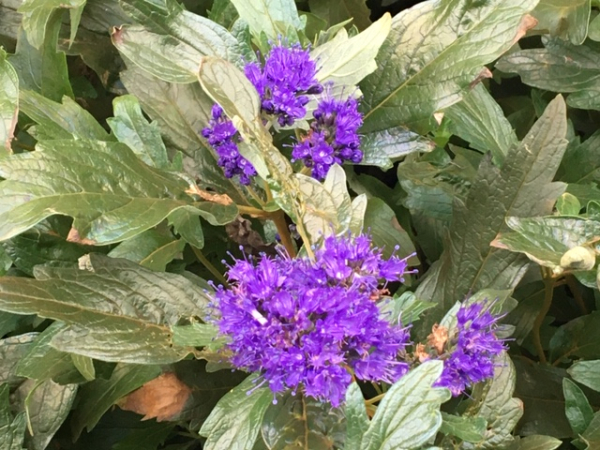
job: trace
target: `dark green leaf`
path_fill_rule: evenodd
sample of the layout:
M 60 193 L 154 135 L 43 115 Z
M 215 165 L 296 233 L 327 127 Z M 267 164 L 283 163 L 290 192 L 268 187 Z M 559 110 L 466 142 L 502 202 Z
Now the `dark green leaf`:
M 162 444 L 173 430 L 175 424 L 167 422 L 165 423 L 156 424 L 148 429 L 141 429 L 132 431 L 127 437 L 111 447 L 111 450 L 154 450 Z
M 18 90 L 19 82 L 17 74 L 6 58 L 6 53 L 0 48 L 0 85 L 3 89 L 0 93 L 0 157 L 12 153 L 11 147 L 11 143 L 17 121 L 18 109 Z
M 369 426 L 369 420 L 365 406 L 363 395 L 357 383 L 353 382 L 349 387 L 346 393 L 345 407 L 346 425 L 346 436 L 344 450 L 360 450 L 363 437 Z
M 166 267 L 177 255 L 181 253 L 185 245 L 184 241 L 178 240 L 167 234 L 160 233 L 153 229 L 144 232 L 138 235 L 133 238 L 121 243 L 114 249 L 108 255 L 114 258 L 124 258 L 137 263 L 146 268 L 157 271 L 165 271 Z
M 0 384 L 16 385 L 23 379 L 17 375 L 17 367 L 21 360 L 29 351 L 39 333 L 29 333 L 0 340 Z
M 178 175 L 149 167 L 139 160 L 128 147 L 120 143 L 78 140 L 74 141 L 49 141 L 38 144 L 38 151 L 9 157 L 0 162 L 0 175 L 8 179 L 0 184 L 0 192 L 5 201 L 0 207 L 0 239 L 6 239 L 25 231 L 44 219 L 54 214 L 62 214 L 74 217 L 73 227 L 79 234 L 74 240 L 88 239 L 97 244 L 113 243 L 132 237 L 154 226 L 166 218 L 173 210 L 183 207 L 196 211 L 212 223 L 225 224 L 237 217 L 237 208 L 233 205 L 226 206 L 208 202 L 193 203 L 191 198 L 185 192 L 190 183 Z
M 160 368 L 156 366 L 145 366 L 129 364 L 117 364 L 109 379 L 99 378 L 81 387 L 79 393 L 80 401 L 72 417 L 73 433 L 76 439 L 84 429 L 91 430 L 98 422 L 104 413 L 121 398 L 151 380 L 159 376 L 161 372 Z
M 160 135 L 160 131 L 156 123 L 149 123 L 143 115 L 138 100 L 133 96 L 127 95 L 118 97 L 113 100 L 114 113 L 115 117 L 107 120 L 110 127 L 114 134 L 120 142 L 127 144 L 135 154 L 147 164 L 160 169 L 168 169 L 170 165 L 167 155 L 167 151 Z
M 597 149 L 600 144 L 600 132 L 596 132 L 582 143 L 574 145 L 570 145 L 561 164 L 561 175 L 560 179 L 570 184 L 575 183 L 579 184 L 600 183 L 600 162 L 597 157 Z
M 175 232 L 181 236 L 184 240 L 193 246 L 200 249 L 204 248 L 204 236 L 198 216 L 191 211 L 184 209 L 180 209 L 172 212 L 168 218 L 169 224 L 173 226 Z
M 395 127 L 385 130 L 376 132 L 368 133 L 361 138 L 361 150 L 363 153 L 363 159 L 360 164 L 363 165 L 373 165 L 378 166 L 384 169 L 388 169 L 392 167 L 394 161 L 409 154 L 419 152 L 428 152 L 434 149 L 434 143 L 430 140 L 416 133 L 410 131 L 404 127 Z
M 433 388 L 432 386 L 439 377 L 443 369 L 442 361 L 431 361 L 423 364 L 410 372 L 399 380 L 387 391 L 376 412 L 363 439 L 361 450 L 396 450 L 417 448 L 425 443 L 436 434 L 443 421 L 439 409 L 441 404 L 450 398 L 450 394 L 445 388 Z
M 580 358 L 593 359 L 600 358 L 600 349 L 597 344 L 600 339 L 600 312 L 594 310 L 591 314 L 577 318 L 560 327 L 550 341 L 550 353 L 553 360 L 560 360 L 567 357 L 579 356 Z
M 241 18 L 249 24 L 251 32 L 255 37 L 259 38 L 261 33 L 265 33 L 266 37 L 274 41 L 288 34 L 288 27 L 298 30 L 303 28 L 303 24 L 298 15 L 294 0 L 260 0 L 251 2 L 244 0 L 231 0 L 238 12 Z
M 514 443 L 509 447 L 509 450 L 553 450 L 559 447 L 563 442 L 555 438 L 549 436 L 537 435 L 531 435 L 520 439 L 516 439 Z
M 451 133 L 460 137 L 468 142 L 472 148 L 485 152 L 491 152 L 494 162 L 498 165 L 502 164 L 511 147 L 518 142 L 515 133 L 499 105 L 483 84 L 479 84 L 473 90 L 463 97 L 462 101 L 444 110 L 445 118 L 449 119 L 448 128 Z
M 329 25 L 334 25 L 338 23 L 343 22 L 349 19 L 353 19 L 352 23 L 356 25 L 361 30 L 367 28 L 371 23 L 369 19 L 370 13 L 365 0 L 309 0 L 309 6 L 312 13 L 326 20 Z
M 566 187 L 561 183 L 551 183 L 566 146 L 566 108 L 562 97 L 556 97 L 520 145 L 511 149 L 502 168 L 498 169 L 491 162 L 491 158 L 485 159 L 480 166 L 465 203 L 455 199 L 452 221 L 449 232 L 450 245 L 446 249 L 440 260 L 420 286 L 416 293 L 417 297 L 423 300 L 438 302 L 440 310 L 445 311 L 456 301 L 463 298 L 470 292 L 475 292 L 483 288 L 500 289 L 513 289 L 522 275 L 527 261 L 524 256 L 490 247 L 490 242 L 501 232 L 507 229 L 505 221 L 509 216 L 523 217 L 549 214 L 556 199 Z M 429 328 L 435 319 L 431 319 L 422 326 Z
M 575 436 L 583 433 L 589 425 L 593 417 L 594 412 L 585 395 L 581 389 L 573 382 L 567 378 L 563 378 L 563 392 L 565 399 L 565 414 L 570 424 Z
M 577 361 L 567 370 L 569 374 L 576 381 L 595 390 L 600 392 L 600 360 L 594 360 L 590 361 Z
M 481 417 L 471 417 L 457 416 L 445 413 L 442 413 L 443 422 L 439 431 L 445 434 L 454 436 L 464 441 L 469 442 L 476 443 L 484 440 L 487 425 L 487 421 Z
M 173 348 L 169 327 L 177 322 L 181 316 L 203 316 L 208 299 L 202 289 L 186 279 L 178 275 L 150 271 L 126 260 L 118 260 L 93 254 L 88 258 L 79 262 L 86 270 L 39 267 L 35 272 L 37 280 L 8 277 L 0 278 L 0 309 L 19 314 L 36 314 L 65 322 L 68 326 L 52 339 L 52 346 L 60 350 L 106 360 L 153 364 L 174 362 L 186 356 L 188 348 Z
M 506 56 L 497 63 L 496 67 L 502 71 L 518 73 L 525 84 L 554 92 L 570 93 L 567 99 L 568 105 L 576 108 L 600 110 L 600 80 L 598 76 L 600 56 L 600 43 L 588 41 L 581 45 L 576 46 L 560 39 L 543 38 L 545 48 L 521 50 Z
M 13 419 L 9 402 L 9 385 L 0 385 L 0 435 L 2 438 L 0 441 L 0 450 L 22 450 L 23 441 L 26 424 L 25 414 L 19 414 Z
M 532 14 L 538 21 L 535 29 L 569 41 L 573 44 L 577 45 L 582 44 L 587 35 L 591 9 L 591 0 L 541 0 L 532 13 Z
M 465 0 L 447 0 L 442 2 L 434 1 L 424 2 L 395 16 L 390 34 L 377 56 L 378 70 L 363 81 L 361 88 L 364 94 L 363 108 L 365 112 L 365 121 L 363 129 L 365 133 L 387 129 L 399 124 L 412 125 L 431 121 L 434 113 L 459 101 L 470 85 L 490 73 L 483 66 L 494 60 L 511 47 L 516 40 L 524 34 L 527 26 L 522 21 L 524 14 L 530 11 L 537 2 L 533 0 L 497 0 L 475 3 Z M 448 14 L 449 11 L 468 11 L 468 14 Z M 471 55 L 466 60 L 463 55 Z
M 205 450 L 218 450 L 228 448 L 235 448 L 241 450 L 251 450 L 258 436 L 263 418 L 267 409 L 272 402 L 273 394 L 268 387 L 256 388 L 257 376 L 251 376 L 228 393 L 220 400 L 204 423 L 199 434 L 208 438 L 205 444 Z M 248 394 L 251 389 L 252 393 Z

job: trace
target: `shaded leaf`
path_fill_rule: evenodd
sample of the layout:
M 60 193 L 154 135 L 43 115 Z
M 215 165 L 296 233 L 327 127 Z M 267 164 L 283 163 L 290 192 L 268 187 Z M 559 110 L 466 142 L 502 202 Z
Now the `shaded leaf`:
M 109 253 L 109 256 L 115 258 L 124 258 L 137 263 L 146 268 L 157 271 L 165 271 L 166 267 L 177 255 L 181 253 L 185 245 L 184 241 L 178 240 L 169 235 L 160 233 L 152 228 L 126 241 L 121 243 Z
M 0 450 L 22 450 L 23 441 L 26 424 L 26 419 L 23 413 L 18 414 L 14 419 L 12 415 L 9 400 L 9 385 L 0 385 L 0 436 L 2 436 L 2 440 L 0 440 Z
M 366 0 L 309 0 L 309 6 L 312 13 L 327 21 L 330 26 L 351 19 L 353 24 L 357 26 L 360 30 L 367 28 L 371 23 L 369 19 L 370 12 L 366 4 Z
M 95 426 L 106 411 L 121 398 L 147 382 L 159 376 L 161 372 L 159 367 L 153 366 L 126 364 L 117 364 L 108 380 L 99 378 L 82 386 L 80 390 L 80 400 L 72 417 L 73 433 L 76 439 L 85 427 L 89 432 Z
M 234 448 L 242 450 L 251 450 L 258 436 L 263 417 L 273 398 L 273 394 L 268 387 L 256 388 L 256 376 L 252 375 L 228 393 L 220 400 L 204 423 L 199 433 L 207 438 L 204 448 L 208 450 L 214 450 L 228 448 Z M 252 393 L 248 394 L 251 389 Z
M 425 443 L 436 434 L 443 421 L 439 409 L 441 404 L 450 398 L 450 393 L 444 388 L 433 388 L 432 386 L 442 373 L 443 365 L 440 361 L 431 361 L 423 364 L 411 371 L 394 384 L 388 391 L 379 405 L 366 433 L 363 438 L 361 450 L 394 450 L 415 448 Z
M 594 310 L 591 314 L 579 317 L 559 327 L 550 342 L 550 355 L 553 360 L 560 360 L 567 357 L 577 356 L 587 359 L 595 359 L 600 358 L 600 349 L 597 344 L 600 338 L 600 312 Z
M 508 49 L 523 35 L 529 25 L 522 17 L 536 5 L 536 0 L 497 0 L 475 3 L 464 0 L 448 0 L 442 2 L 432 1 L 424 2 L 402 12 L 394 17 L 390 34 L 377 56 L 378 70 L 360 83 L 364 96 L 362 107 L 365 112 L 363 129 L 365 133 L 382 130 L 399 125 L 414 125 L 431 122 L 434 113 L 459 101 L 466 90 L 482 76 L 490 76 L 484 69 L 484 65 L 494 60 Z M 447 14 L 451 11 L 469 11 L 465 14 Z M 466 60 L 463 55 L 471 55 Z
M 535 29 L 563 39 L 568 40 L 573 44 L 578 45 L 582 44 L 586 37 L 588 30 L 588 23 L 590 19 L 591 7 L 591 0 L 541 0 L 531 14 L 539 21 Z
M 8 179 L 0 183 L 0 192 L 5 201 L 0 206 L 0 239 L 6 239 L 25 231 L 44 219 L 54 214 L 64 214 L 74 218 L 73 226 L 78 232 L 79 240 L 85 239 L 104 244 L 117 242 L 134 236 L 164 220 L 174 210 L 186 206 L 216 224 L 224 224 L 237 217 L 237 209 L 234 205 L 226 206 L 208 202 L 193 203 L 185 192 L 190 183 L 176 174 L 161 171 L 147 166 L 124 144 L 81 140 L 76 141 L 49 141 L 38 144 L 38 151 L 12 156 L 0 162 L 0 175 Z
M 442 413 L 443 421 L 440 430 L 443 434 L 455 436 L 463 441 L 475 443 L 484 440 L 487 423 L 486 419 L 479 417 L 473 417 L 457 416 L 445 413 Z
M 590 424 L 581 437 L 582 441 L 587 445 L 586 450 L 594 450 L 600 446 L 600 413 L 596 412 Z
M 560 179 L 570 184 L 575 184 L 600 183 L 600 162 L 597 157 L 597 149 L 600 144 L 600 132 L 596 132 L 582 143 L 576 143 L 576 145 L 570 145 L 561 164 L 561 172 Z
M 565 414 L 575 435 L 576 436 L 583 433 L 589 425 L 593 417 L 594 412 L 583 392 L 575 383 L 564 377 L 563 382 L 563 392 L 565 399 Z
M 18 92 L 19 82 L 17 74 L 6 58 L 6 53 L 0 49 L 0 85 L 3 89 L 0 93 L 0 157 L 12 153 L 11 143 L 16 125 L 18 113 Z
M 237 10 L 241 18 L 249 24 L 252 34 L 258 39 L 263 32 L 268 39 L 275 41 L 288 34 L 288 27 L 298 30 L 304 28 L 298 14 L 294 0 L 260 0 L 251 2 L 244 0 L 230 0 Z
M 563 442 L 555 438 L 549 436 L 537 435 L 532 435 L 516 440 L 509 448 L 509 450 L 553 450 L 559 447 Z
M 208 299 L 202 289 L 180 275 L 150 271 L 126 260 L 118 260 L 93 254 L 80 262 L 87 270 L 49 268 L 39 267 L 35 272 L 37 280 L 8 277 L 0 278 L 0 309 L 18 314 L 36 314 L 65 322 L 68 326 L 52 339 L 52 346 L 60 350 L 106 360 L 153 364 L 174 362 L 185 357 L 189 349 L 172 346 L 169 326 L 175 324 L 181 316 L 203 315 Z

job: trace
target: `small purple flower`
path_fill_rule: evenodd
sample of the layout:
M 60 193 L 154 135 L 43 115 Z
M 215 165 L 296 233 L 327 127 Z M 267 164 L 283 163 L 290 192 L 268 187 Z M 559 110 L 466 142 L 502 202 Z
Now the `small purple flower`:
M 457 314 L 457 334 L 456 347 L 444 362 L 444 370 L 436 385 L 446 387 L 452 392 L 453 396 L 457 396 L 464 392 L 466 388 L 486 379 L 493 378 L 495 365 L 494 361 L 495 357 L 505 350 L 504 341 L 496 336 L 494 332 L 498 321 L 501 317 L 492 315 L 486 305 L 478 303 L 467 305 L 462 305 Z
M 310 57 L 308 49 L 304 49 L 298 44 L 287 46 L 281 44 L 271 48 L 270 52 L 266 57 L 262 68 L 258 63 L 252 62 L 246 65 L 245 70 L 246 77 L 251 81 L 261 97 L 261 107 L 264 113 L 276 116 L 280 126 L 288 126 L 293 124 L 295 120 L 302 119 L 306 113 L 305 106 L 309 101 L 307 94 L 317 94 L 322 92 L 323 87 L 316 79 L 316 64 Z
M 351 97 L 345 100 L 338 100 L 328 95 L 321 100 L 313 114 L 315 119 L 311 124 L 311 129 L 304 139 L 295 145 L 292 154 L 293 160 L 302 160 L 307 167 L 312 168 L 312 175 L 317 179 L 324 179 L 332 164 L 341 164 L 345 161 L 356 163 L 362 162 L 363 154 L 359 149 L 360 141 L 358 130 L 362 124 L 362 116 L 358 111 L 358 101 Z
M 301 388 L 306 395 L 329 402 L 336 407 L 342 402 L 353 375 L 358 379 L 393 383 L 408 371 L 408 364 L 401 359 L 409 338 L 408 330 L 399 324 L 391 324 L 382 318 L 376 301 L 381 295 L 380 284 L 401 280 L 407 268 L 406 261 L 395 256 L 384 261 L 381 251 L 372 247 L 368 236 L 346 237 L 328 237 L 316 252 L 314 261 L 304 257 L 292 259 L 282 255 L 272 258 L 265 255 L 256 263 L 251 259 L 236 260 L 228 272 L 231 288 L 218 287 L 215 296 L 220 317 L 218 321 L 220 333 L 229 337 L 228 349 L 233 352 L 232 363 L 239 368 L 263 373 L 263 381 L 276 393 L 289 389 L 295 392 Z
M 202 130 L 202 135 L 207 139 L 209 143 L 215 150 L 219 156 L 218 163 L 223 169 L 226 177 L 231 178 L 236 175 L 240 175 L 240 182 L 245 185 L 249 185 L 251 177 L 256 175 L 256 171 L 250 162 L 241 156 L 238 149 L 237 144 L 241 139 L 232 121 L 228 119 L 219 105 L 215 104 L 212 108 L 211 113 L 211 119 L 208 126 Z

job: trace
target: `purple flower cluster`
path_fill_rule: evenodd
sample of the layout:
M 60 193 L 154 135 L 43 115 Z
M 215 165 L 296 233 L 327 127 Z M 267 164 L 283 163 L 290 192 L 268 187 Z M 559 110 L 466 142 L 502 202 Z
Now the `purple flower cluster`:
M 304 257 L 292 259 L 282 255 L 272 258 L 263 255 L 256 264 L 250 259 L 237 260 L 228 272 L 231 288 L 219 287 L 215 295 L 220 317 L 218 321 L 220 333 L 229 337 L 228 349 L 233 352 L 232 362 L 238 368 L 261 373 L 273 392 L 302 389 L 306 395 L 329 402 L 336 407 L 342 402 L 353 375 L 358 379 L 393 383 L 408 371 L 408 365 L 400 359 L 408 342 L 408 331 L 399 324 L 391 324 L 382 318 L 376 302 L 381 295 L 380 284 L 390 281 L 402 281 L 407 268 L 406 260 L 394 256 L 384 261 L 380 250 L 373 248 L 369 237 L 362 235 L 357 237 L 328 237 L 316 252 L 314 261 Z
M 311 124 L 311 130 L 305 138 L 294 146 L 292 157 L 296 160 L 302 160 L 306 166 L 312 168 L 312 175 L 317 179 L 324 179 L 332 164 L 341 164 L 345 161 L 356 163 L 362 161 L 363 155 L 359 148 L 360 142 L 358 130 L 362 124 L 362 116 L 358 111 L 358 103 L 356 99 L 350 98 L 342 101 L 328 96 L 319 102 L 317 109 L 313 113 L 315 119 Z
M 289 126 L 306 115 L 306 105 L 310 100 L 306 94 L 317 94 L 323 92 L 323 87 L 316 79 L 316 63 L 310 58 L 309 51 L 296 44 L 288 47 L 281 44 L 272 48 L 266 58 L 263 67 L 253 61 L 245 66 L 246 77 L 250 80 L 260 95 L 262 111 L 267 114 L 276 116 L 280 126 Z
M 209 143 L 215 150 L 219 156 L 218 163 L 223 169 L 226 177 L 231 178 L 236 175 L 240 175 L 240 182 L 245 185 L 249 185 L 251 177 L 256 175 L 256 171 L 250 162 L 240 155 L 237 144 L 241 138 L 231 120 L 228 119 L 219 105 L 215 104 L 212 108 L 209 126 L 203 129 L 202 133 Z
M 446 387 L 452 392 L 453 396 L 457 396 L 464 392 L 467 387 L 489 378 L 493 378 L 495 365 L 494 360 L 505 348 L 504 341 L 496 336 L 494 332 L 500 317 L 492 315 L 486 305 L 478 303 L 474 303 L 466 306 L 462 305 L 457 314 L 457 340 L 455 349 L 444 362 L 444 370 L 436 385 Z

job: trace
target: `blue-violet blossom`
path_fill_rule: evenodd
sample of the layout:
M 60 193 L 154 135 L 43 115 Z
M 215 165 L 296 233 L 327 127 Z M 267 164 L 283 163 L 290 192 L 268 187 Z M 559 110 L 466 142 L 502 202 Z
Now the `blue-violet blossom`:
M 451 391 L 453 396 L 457 396 L 464 392 L 466 388 L 486 379 L 494 377 L 495 357 L 505 350 L 504 341 L 496 336 L 495 331 L 498 321 L 502 316 L 493 316 L 486 304 L 473 303 L 469 305 L 462 305 L 457 314 L 457 336 L 456 347 L 444 362 L 444 371 L 435 386 L 447 387 Z
M 341 164 L 345 161 L 350 161 L 354 163 L 362 162 L 363 154 L 359 149 L 360 141 L 358 130 L 362 124 L 362 116 L 358 110 L 358 101 L 351 97 L 345 100 L 338 100 L 328 95 L 319 102 L 313 114 L 315 119 L 311 124 L 311 129 L 304 139 L 294 145 L 292 156 L 294 160 L 302 160 L 306 166 L 312 168 L 312 176 L 317 179 L 324 179 L 332 164 Z
M 236 260 L 227 273 L 231 288 L 218 287 L 215 296 L 219 315 L 218 324 L 221 334 L 229 337 L 227 348 L 233 352 L 232 363 L 238 368 L 262 374 L 262 383 L 267 383 L 274 394 L 289 389 L 295 392 L 300 389 L 308 396 L 331 403 L 335 408 L 343 401 L 347 388 L 352 381 L 352 373 L 357 379 L 393 383 L 408 371 L 408 364 L 401 359 L 409 338 L 408 330 L 399 324 L 391 324 L 382 317 L 376 302 L 382 294 L 381 283 L 402 281 L 407 268 L 407 260 L 393 256 L 388 260 L 383 259 L 381 250 L 372 247 L 370 237 L 363 235 L 353 237 L 327 237 L 320 248 L 316 249 L 314 261 L 304 256 L 292 259 L 283 254 L 273 258 L 263 255 L 256 264 L 252 259 Z

